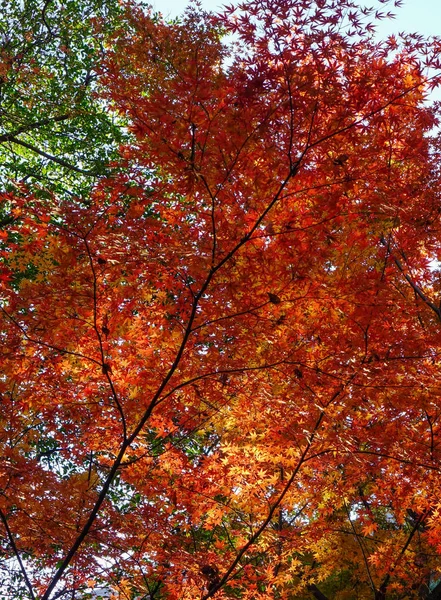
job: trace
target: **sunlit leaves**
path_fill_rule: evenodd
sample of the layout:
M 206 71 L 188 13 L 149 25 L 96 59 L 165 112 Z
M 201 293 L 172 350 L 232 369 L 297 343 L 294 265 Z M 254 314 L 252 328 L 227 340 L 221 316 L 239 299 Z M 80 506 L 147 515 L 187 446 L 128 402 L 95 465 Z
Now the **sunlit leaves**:
M 121 597 L 193 598 L 302 598 L 321 593 L 336 598 L 410 594 L 437 570 L 439 474 L 439 281 L 432 261 L 439 256 L 438 140 L 429 137 L 438 115 L 424 103 L 428 82 L 422 65 L 435 47 L 412 39 L 378 42 L 363 28 L 374 13 L 359 9 L 351 2 L 249 2 L 215 17 L 191 8 L 180 22 L 169 23 L 139 6 L 125 8 L 119 27 L 109 34 L 100 71 L 99 100 L 126 122 L 134 137 L 121 148 L 121 157 L 86 197 L 68 202 L 53 190 L 33 190 L 23 184 L 9 194 L 1 224 L 3 351 L 2 403 L 5 409 L 1 426 L 5 460 L 1 507 L 42 600 L 53 598 L 64 585 L 69 592 L 105 585 Z M 235 33 L 230 46 L 222 42 L 223 33 Z

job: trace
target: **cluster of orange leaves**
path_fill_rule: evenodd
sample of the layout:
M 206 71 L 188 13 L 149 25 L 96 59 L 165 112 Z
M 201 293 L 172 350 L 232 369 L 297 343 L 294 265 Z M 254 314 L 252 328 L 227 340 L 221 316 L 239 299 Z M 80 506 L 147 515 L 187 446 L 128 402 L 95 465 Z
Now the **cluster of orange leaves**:
M 441 536 L 438 517 L 441 482 L 439 373 L 441 336 L 440 285 L 434 261 L 439 258 L 441 232 L 437 141 L 428 135 L 436 123 L 435 111 L 423 103 L 428 85 L 416 47 L 376 42 L 345 17 L 349 3 L 261 0 L 215 17 L 190 10 L 182 23 L 172 23 L 130 6 L 121 29 L 114 34 L 101 75 L 101 95 L 133 132 L 132 142 L 121 150 L 121 163 L 115 176 L 100 181 L 90 198 L 65 203 L 21 189 L 3 198 L 16 218 L 2 239 L 1 513 L 9 546 L 25 558 L 22 570 L 43 600 L 49 600 L 63 584 L 69 590 L 106 582 L 124 598 L 153 595 L 183 600 L 199 598 L 302 598 L 343 572 L 344 586 L 333 580 L 333 597 L 382 598 L 387 593 L 413 593 L 436 573 Z M 219 38 L 231 32 L 236 50 L 228 51 Z M 426 61 L 437 68 L 434 46 L 427 46 Z

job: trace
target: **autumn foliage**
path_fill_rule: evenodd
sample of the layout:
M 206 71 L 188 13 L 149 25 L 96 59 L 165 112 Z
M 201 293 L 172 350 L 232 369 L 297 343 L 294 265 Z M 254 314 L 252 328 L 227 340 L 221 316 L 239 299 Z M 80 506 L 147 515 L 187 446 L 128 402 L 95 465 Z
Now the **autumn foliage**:
M 132 4 L 107 36 L 91 101 L 105 107 L 128 136 L 107 171 L 99 173 L 90 192 L 67 195 L 45 179 L 30 182 L 12 175 L 2 191 L 1 249 L 0 504 L 2 597 L 41 599 L 84 598 L 103 586 L 118 599 L 182 600 L 236 598 L 254 600 L 439 598 L 441 481 L 441 313 L 440 302 L 441 216 L 437 108 L 424 101 L 438 82 L 439 42 L 414 36 L 377 41 L 369 23 L 379 17 L 347 0 L 248 0 L 215 16 L 193 7 L 176 23 Z

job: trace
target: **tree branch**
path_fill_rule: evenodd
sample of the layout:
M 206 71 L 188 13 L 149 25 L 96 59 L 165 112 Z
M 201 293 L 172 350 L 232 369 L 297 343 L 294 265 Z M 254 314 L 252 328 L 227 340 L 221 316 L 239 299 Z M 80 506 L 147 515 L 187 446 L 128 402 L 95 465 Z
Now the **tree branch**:
M 45 126 L 56 122 L 60 122 L 68 119 L 72 117 L 72 114 L 67 114 L 61 115 L 51 118 L 43 119 L 43 120 L 28 124 L 21 127 L 10 133 L 6 134 L 0 135 L 0 143 L 15 141 L 16 136 Z
M 310 591 L 313 595 L 316 600 L 329 600 L 327 596 L 321 592 L 317 586 L 312 583 L 307 586 L 308 591 Z
M 422 513 L 419 516 L 416 520 L 413 527 L 408 536 L 406 541 L 401 549 L 399 554 L 393 563 L 389 571 L 384 578 L 384 579 L 375 595 L 375 600 L 384 600 L 386 596 L 386 592 L 391 576 L 410 544 L 415 534 L 418 530 L 420 525 L 424 520 L 428 514 L 427 510 Z
M 267 516 L 257 530 L 242 547 L 223 576 L 219 580 L 206 594 L 202 596 L 201 600 L 206 600 L 210 598 L 226 584 L 237 566 L 244 555 L 257 540 L 266 529 L 287 493 L 304 463 L 306 462 L 307 456 L 316 436 L 318 430 L 325 415 L 324 409 L 320 413 L 313 430 L 310 435 L 305 447 L 291 476 L 283 488 L 277 499 L 271 507 Z M 343 387 L 333 394 L 327 405 L 328 406 L 342 393 Z
M 35 599 L 32 586 L 23 563 L 19 552 L 14 539 L 5 515 L 0 508 L 0 518 L 5 528 L 9 542 L 13 550 L 16 559 L 18 563 L 30 595 L 32 600 L 36 600 Z
M 83 175 L 92 176 L 97 176 L 96 172 L 85 170 L 75 166 L 68 162 L 63 159 L 54 156 L 38 148 L 11 135 L 9 141 L 15 144 L 20 145 L 43 157 L 64 167 L 69 170 L 74 171 Z

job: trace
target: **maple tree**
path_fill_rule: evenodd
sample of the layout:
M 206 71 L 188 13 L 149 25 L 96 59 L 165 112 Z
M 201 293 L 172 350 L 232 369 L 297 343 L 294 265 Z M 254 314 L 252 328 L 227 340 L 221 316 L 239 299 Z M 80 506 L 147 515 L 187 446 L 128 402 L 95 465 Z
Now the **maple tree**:
M 95 101 L 127 126 L 130 136 L 96 184 L 67 195 L 41 178 L 34 184 L 4 187 L 1 232 L 1 456 L 2 596 L 47 600 L 90 595 L 105 584 L 117 598 L 174 599 L 412 598 L 440 596 L 440 446 L 439 355 L 441 342 L 438 263 L 440 259 L 439 144 L 436 134 L 437 107 L 424 103 L 431 88 L 438 84 L 439 41 L 413 36 L 376 41 L 369 21 L 382 16 L 346 0 L 249 0 L 216 16 L 194 7 L 175 23 L 136 5 L 127 5 L 118 25 L 106 32 Z

